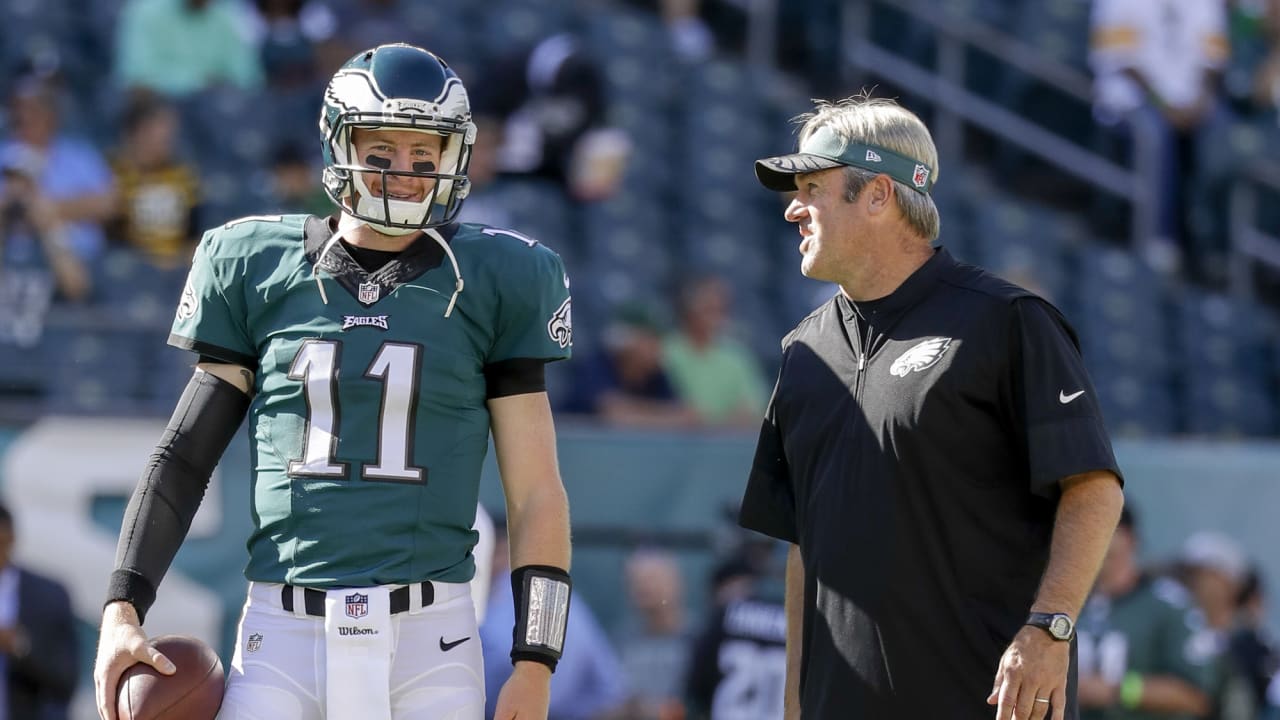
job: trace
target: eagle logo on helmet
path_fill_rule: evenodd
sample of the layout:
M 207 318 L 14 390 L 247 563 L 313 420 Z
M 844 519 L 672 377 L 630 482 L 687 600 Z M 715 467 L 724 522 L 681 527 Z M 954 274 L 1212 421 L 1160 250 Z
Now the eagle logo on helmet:
M 566 348 L 572 344 L 571 298 L 567 298 L 554 313 L 547 325 L 548 334 L 553 341 L 557 343 L 560 348 Z
M 894 361 L 890 368 L 890 374 L 896 377 L 904 377 L 912 372 L 918 372 L 934 366 L 950 346 L 952 338 L 931 338 L 917 344 L 909 349 Z

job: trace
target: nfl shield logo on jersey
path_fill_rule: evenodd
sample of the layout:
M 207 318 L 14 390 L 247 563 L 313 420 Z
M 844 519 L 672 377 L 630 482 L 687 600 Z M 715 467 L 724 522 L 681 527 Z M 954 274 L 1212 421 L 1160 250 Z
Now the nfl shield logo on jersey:
M 354 594 L 345 596 L 345 611 L 347 616 L 356 619 L 364 617 L 368 614 L 368 594 Z
M 374 283 L 361 283 L 358 288 L 358 301 L 364 304 L 371 304 L 378 301 L 380 294 L 380 288 L 378 284 Z

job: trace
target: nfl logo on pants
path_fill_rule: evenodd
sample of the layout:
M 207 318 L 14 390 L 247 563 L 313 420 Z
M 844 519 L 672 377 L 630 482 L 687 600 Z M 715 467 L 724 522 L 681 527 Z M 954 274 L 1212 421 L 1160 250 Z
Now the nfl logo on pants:
M 347 616 L 356 619 L 364 617 L 368 614 L 368 595 L 358 593 L 345 596 L 345 611 Z

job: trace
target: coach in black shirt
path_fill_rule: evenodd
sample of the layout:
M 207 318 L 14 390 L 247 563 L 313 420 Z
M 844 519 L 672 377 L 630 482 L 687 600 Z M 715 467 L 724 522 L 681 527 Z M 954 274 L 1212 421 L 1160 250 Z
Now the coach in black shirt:
M 835 103 L 822 102 L 801 120 L 800 153 L 758 161 L 756 175 L 771 190 L 796 192 L 784 215 L 799 227 L 803 274 L 840 285 L 840 292 L 805 319 L 783 341 L 782 368 L 765 418 L 741 511 L 741 525 L 793 543 L 787 568 L 787 718 L 876 720 L 1076 718 L 1073 624 L 1096 575 L 1123 504 L 1120 476 L 1074 333 L 1060 313 L 1044 299 L 932 248 L 940 222 L 929 192 L 937 175 L 937 152 L 920 118 L 887 100 L 857 98 Z

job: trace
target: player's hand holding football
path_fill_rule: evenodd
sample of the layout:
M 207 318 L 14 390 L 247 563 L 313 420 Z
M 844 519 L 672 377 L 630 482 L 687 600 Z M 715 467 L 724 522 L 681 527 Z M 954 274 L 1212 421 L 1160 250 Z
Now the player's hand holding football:
M 549 708 L 551 670 L 540 663 L 529 661 L 516 662 L 512 675 L 504 684 L 498 697 L 494 720 L 546 720 Z
M 94 688 L 99 715 L 104 720 L 117 720 L 117 708 L 116 695 L 121 676 L 132 665 L 141 662 L 151 666 L 163 674 L 170 675 L 176 670 L 171 661 L 148 643 L 134 607 L 126 602 L 115 602 L 108 605 L 104 611 L 94 671 Z
M 1070 654 L 1070 643 L 1055 640 L 1039 628 L 1024 625 L 1002 656 L 988 704 L 998 705 L 997 720 L 1063 720 L 1066 706 L 1066 688 Z

